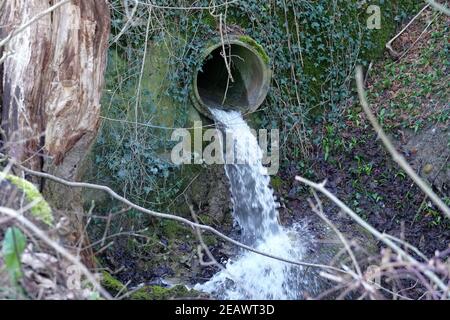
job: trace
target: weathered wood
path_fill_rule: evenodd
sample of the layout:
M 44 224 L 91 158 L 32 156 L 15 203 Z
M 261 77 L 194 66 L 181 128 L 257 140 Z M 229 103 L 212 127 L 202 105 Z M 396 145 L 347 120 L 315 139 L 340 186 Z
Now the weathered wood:
M 4 132 L 4 147 L 8 154 L 19 161 L 27 160 L 27 166 L 34 169 L 40 170 L 43 164 L 39 152 L 42 148 L 43 142 L 42 135 L 44 131 L 45 119 L 44 120 L 45 110 L 41 102 L 43 94 L 42 89 L 43 72 L 49 41 L 51 20 L 51 16 L 45 16 L 34 24 L 10 40 L 4 49 L 5 52 L 14 52 L 3 62 L 2 85 L 2 128 Z M 0 33 L 0 39 L 6 38 L 14 29 L 30 19 L 38 13 L 46 9 L 49 4 L 42 1 L 30 1 L 25 2 L 17 0 L 4 2 L 0 18 L 0 26 L 3 26 Z
M 109 31 L 109 9 L 107 1 L 73 0 L 40 19 L 10 40 L 5 51 L 15 52 L 4 62 L 2 80 L 2 125 L 6 138 L 5 144 L 9 154 L 19 161 L 26 161 L 26 165 L 36 170 L 40 170 L 44 167 L 58 168 L 68 161 L 75 166 L 58 172 L 68 179 L 78 179 L 76 164 L 82 161 L 98 130 L 99 125 L 100 103 L 106 59 Z M 3 4 L 0 19 L 0 37 L 4 38 L 16 28 L 58 1 L 32 0 L 28 1 L 10 0 Z
M 71 0 L 50 13 L 42 17 L 9 40 L 2 51 L 12 53 L 4 62 L 0 71 L 0 88 L 2 143 L 2 150 L 17 161 L 34 170 L 48 172 L 69 180 L 80 180 L 82 164 L 98 131 L 100 120 L 100 101 L 104 80 L 110 24 L 109 6 L 106 0 Z M 62 0 L 8 0 L 0 3 L 0 42 L 22 25 Z M 80 215 L 83 211 L 79 190 L 70 190 L 47 182 L 41 186 L 48 201 L 74 222 L 81 222 Z M 81 223 L 74 223 L 74 233 L 80 232 L 75 238 L 77 242 L 84 235 Z

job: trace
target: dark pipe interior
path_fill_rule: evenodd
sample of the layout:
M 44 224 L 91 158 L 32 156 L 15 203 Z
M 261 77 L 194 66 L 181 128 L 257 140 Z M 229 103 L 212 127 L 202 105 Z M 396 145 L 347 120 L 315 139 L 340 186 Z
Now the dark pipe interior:
M 263 72 L 257 56 L 250 50 L 240 45 L 232 44 L 225 47 L 227 57 L 231 56 L 230 68 L 234 82 L 228 79 L 228 73 L 223 56 L 221 55 L 222 47 L 213 50 L 203 63 L 202 67 L 197 76 L 197 86 L 199 95 L 203 103 L 209 107 L 222 107 L 226 109 L 240 109 L 244 107 L 248 107 L 258 96 L 262 81 Z

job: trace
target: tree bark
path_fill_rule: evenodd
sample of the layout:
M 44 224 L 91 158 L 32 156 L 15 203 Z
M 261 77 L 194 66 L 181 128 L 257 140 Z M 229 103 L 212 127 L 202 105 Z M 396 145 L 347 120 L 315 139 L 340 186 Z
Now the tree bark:
M 3 49 L 4 52 L 12 52 L 0 68 L 0 95 L 1 109 L 2 151 L 24 165 L 34 170 L 48 172 L 69 180 L 80 180 L 82 164 L 98 131 L 100 120 L 100 100 L 104 81 L 110 24 L 109 6 L 106 0 L 71 0 L 41 18 L 11 39 Z M 16 30 L 20 26 L 62 0 L 5 0 L 0 9 L 0 41 Z M 61 187 L 47 182 L 41 185 L 45 196 L 57 209 L 65 210 L 66 214 L 83 212 L 79 190 L 65 190 Z

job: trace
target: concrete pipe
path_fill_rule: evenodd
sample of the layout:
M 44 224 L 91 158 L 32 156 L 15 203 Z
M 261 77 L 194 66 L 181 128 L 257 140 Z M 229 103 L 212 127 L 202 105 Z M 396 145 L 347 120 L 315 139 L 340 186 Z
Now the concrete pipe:
M 271 73 L 268 63 L 268 57 L 261 46 L 247 36 L 242 36 L 232 38 L 224 44 L 221 42 L 216 43 L 205 50 L 201 58 L 200 67 L 193 77 L 193 88 L 191 95 L 194 105 L 199 112 L 209 118 L 212 118 L 208 108 L 221 108 L 227 110 L 238 110 L 244 114 L 255 111 L 263 102 L 267 94 L 270 85 Z M 226 63 L 222 54 L 224 46 L 228 62 Z M 232 82 L 229 76 L 229 70 L 231 70 Z

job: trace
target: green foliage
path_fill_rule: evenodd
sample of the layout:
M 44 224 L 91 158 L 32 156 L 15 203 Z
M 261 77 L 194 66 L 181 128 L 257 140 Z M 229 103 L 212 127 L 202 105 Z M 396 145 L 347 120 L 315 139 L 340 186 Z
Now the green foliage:
M 432 227 L 442 226 L 445 228 L 450 230 L 450 223 L 447 218 L 446 220 L 440 211 L 435 209 L 431 203 L 427 202 L 424 201 L 421 205 L 414 219 L 415 220 L 420 220 L 426 218 L 428 218 L 428 225 Z M 448 205 L 450 201 L 449 202 L 450 198 L 449 199 L 448 197 L 443 199 L 446 204 Z
M 159 224 L 164 236 L 168 237 L 170 239 L 174 239 L 182 236 L 188 233 L 189 233 L 188 229 L 182 224 L 180 222 L 172 220 L 160 220 Z
M 272 65 L 274 81 L 265 104 L 262 108 L 264 112 L 262 125 L 267 128 L 281 128 L 281 137 L 283 142 L 282 157 L 294 160 L 305 156 L 301 154 L 294 155 L 293 151 L 299 145 L 310 142 L 310 132 L 307 128 L 314 122 L 323 119 L 336 122 L 342 112 L 341 102 L 349 96 L 353 69 L 356 63 L 366 65 L 368 61 L 379 57 L 387 41 L 395 28 L 396 6 L 389 1 L 371 1 L 361 6 L 359 1 L 317 1 L 313 3 L 289 1 L 241 1 L 228 10 L 228 23 L 242 26 L 246 34 L 257 41 L 269 55 Z M 365 22 L 369 16 L 366 12 L 367 4 L 377 4 L 382 8 L 382 30 L 368 30 Z
M 13 175 L 5 175 L 0 173 L 0 176 L 4 178 L 10 182 L 18 188 L 25 194 L 26 198 L 29 203 L 36 202 L 34 206 L 30 210 L 32 215 L 39 220 L 52 227 L 53 221 L 53 217 L 51 209 L 49 205 L 42 196 L 38 189 L 31 183 L 23 179 Z
M 99 135 L 95 149 L 95 154 L 94 163 L 99 169 L 97 172 L 97 181 L 104 179 L 104 177 L 110 177 L 113 181 L 107 181 L 114 188 L 129 196 L 130 200 L 146 205 L 151 205 L 155 207 L 166 197 L 177 193 L 182 181 L 174 181 L 169 178 L 178 170 L 170 161 L 162 159 L 156 150 L 161 150 L 161 141 L 152 134 L 151 130 L 139 129 L 136 133 L 133 127 L 127 124 L 105 123 Z M 164 192 L 163 198 L 160 192 Z
M 129 298 L 132 300 L 164 300 L 176 298 L 181 298 L 196 297 L 199 293 L 193 290 L 190 290 L 185 287 L 186 286 L 178 285 L 171 288 L 165 288 L 160 286 L 154 285 L 156 286 L 145 286 L 135 291 L 130 293 Z M 116 295 L 120 292 L 125 295 L 128 291 L 128 290 L 120 281 L 116 279 L 107 272 L 104 272 L 103 271 L 101 285 L 112 294 Z
M 26 238 L 20 229 L 15 227 L 11 227 L 6 230 L 4 240 L 3 238 L 2 253 L 4 263 L 14 285 L 16 285 L 22 276 L 21 263 L 21 256 L 25 249 L 26 243 Z
M 280 192 L 284 182 L 281 178 L 277 176 L 273 176 L 271 179 L 271 186 L 278 192 Z

